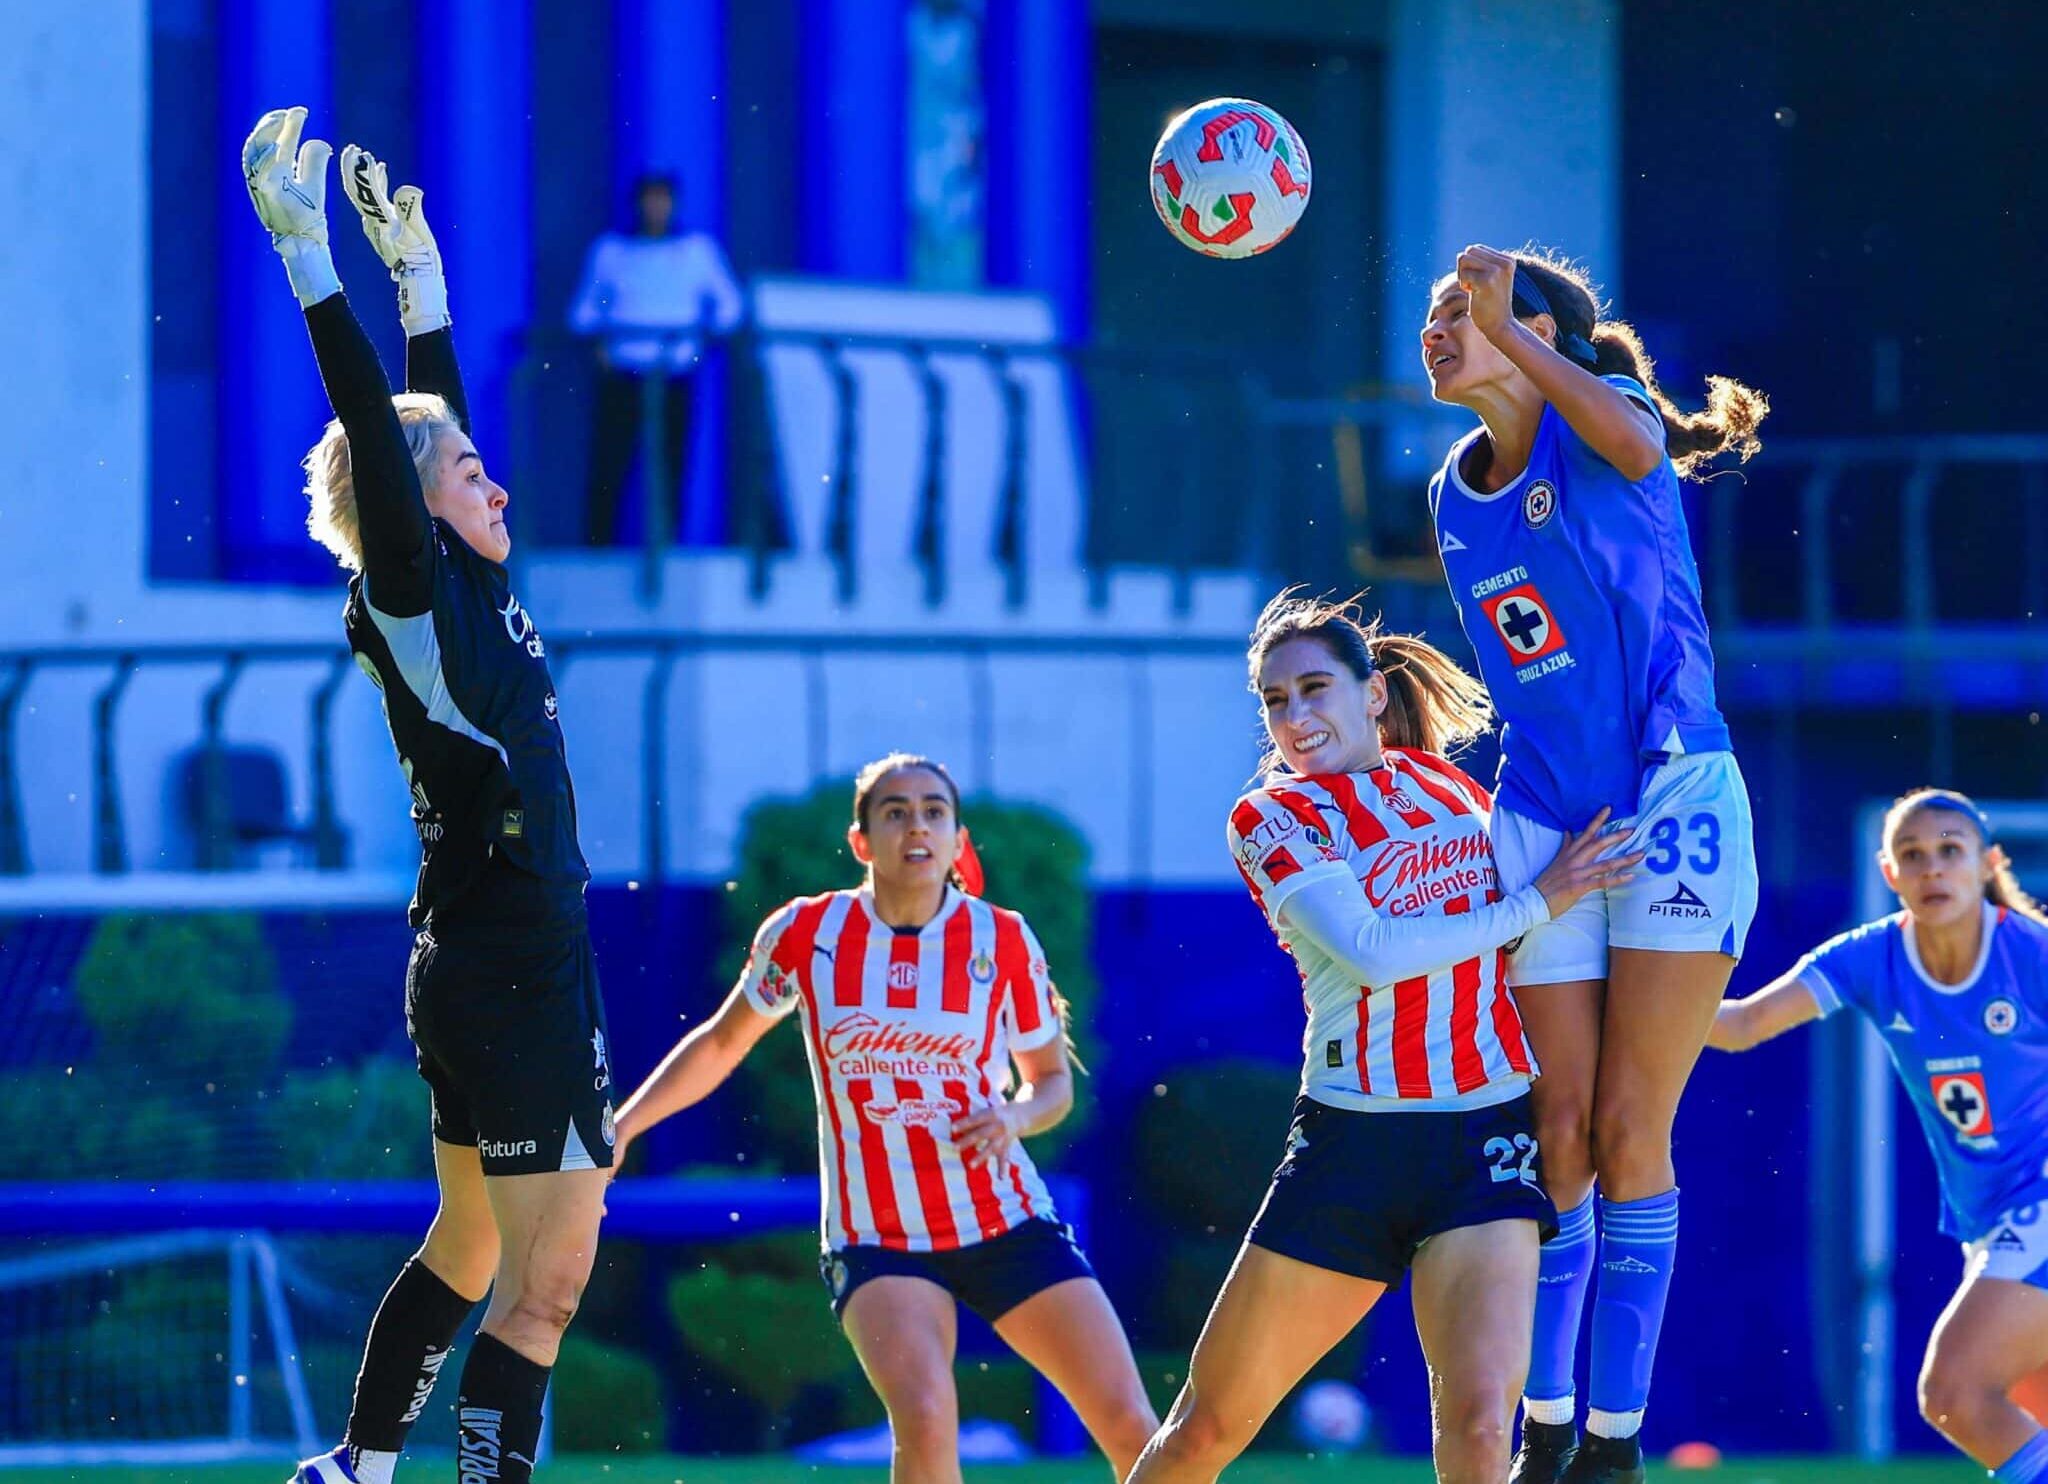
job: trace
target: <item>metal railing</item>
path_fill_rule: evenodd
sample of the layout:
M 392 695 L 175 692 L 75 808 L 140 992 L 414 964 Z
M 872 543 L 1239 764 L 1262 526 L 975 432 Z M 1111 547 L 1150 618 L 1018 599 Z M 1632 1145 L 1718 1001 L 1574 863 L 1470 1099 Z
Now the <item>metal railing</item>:
M 664 822 L 669 769 L 668 696 L 676 664 L 686 658 L 746 654 L 795 654 L 803 663 L 805 766 L 812 781 L 829 776 L 832 753 L 826 661 L 834 655 L 948 657 L 969 667 L 969 750 L 986 779 L 998 767 L 992 662 L 1007 655 L 1122 659 L 1129 664 L 1131 811 L 1129 825 L 1134 874 L 1144 877 L 1153 827 L 1150 777 L 1151 659 L 1167 657 L 1241 658 L 1241 641 L 1209 638 L 986 637 L 645 633 L 549 638 L 552 672 L 558 685 L 570 667 L 588 657 L 644 657 L 650 662 L 641 693 L 641 859 L 648 878 L 660 880 L 669 872 Z M 202 699 L 198 748 L 202 762 L 198 818 L 202 836 L 227 817 L 231 805 L 223 715 L 234 688 L 260 667 L 323 663 L 329 668 L 309 700 L 306 769 L 311 797 L 314 866 L 331 872 L 345 865 L 346 835 L 336 805 L 331 708 L 342 679 L 355 668 L 348 651 L 332 644 L 282 643 L 0 650 L 0 857 L 0 876 L 24 876 L 33 868 L 19 805 L 21 777 L 16 750 L 16 701 L 35 676 L 59 669 L 103 669 L 108 677 L 92 701 L 92 861 L 99 875 L 124 875 L 130 868 L 116 757 L 122 700 L 138 671 L 154 666 L 215 664 L 220 671 Z M 196 863 L 203 872 L 233 869 L 235 853 L 222 842 L 210 850 L 202 843 Z
M 758 599 L 770 590 L 773 556 L 788 548 L 773 398 L 762 356 L 774 348 L 803 347 L 817 351 L 834 388 L 836 434 L 828 474 L 831 496 L 824 539 L 841 602 L 857 595 L 861 453 L 871 423 L 862 417 L 861 382 L 849 358 L 859 352 L 888 351 L 904 356 L 921 392 L 923 417 L 917 527 L 911 543 L 928 605 L 943 603 L 948 587 L 945 532 L 954 494 L 947 486 L 949 424 L 947 383 L 934 364 L 940 355 L 983 361 L 1002 400 L 1003 414 L 994 560 L 1003 573 L 1007 604 L 1014 609 L 1026 602 L 1028 583 L 1024 531 L 1028 513 L 1028 394 L 1017 372 L 1021 362 L 1067 364 L 1070 354 L 1062 345 L 1002 344 L 971 336 L 898 336 L 743 329 L 728 335 L 695 328 L 611 325 L 605 333 L 658 342 L 665 350 L 690 340 L 703 347 L 698 376 L 722 363 L 737 387 L 731 477 L 734 542 L 750 556 L 751 590 Z M 658 371 L 642 375 L 639 455 L 646 517 L 642 525 L 640 595 L 649 606 L 659 599 L 665 555 L 675 542 L 668 503 L 688 473 L 670 469 L 662 435 L 664 375 Z M 532 333 L 511 377 L 518 437 L 513 466 L 530 488 L 542 464 L 534 430 L 550 424 L 540 413 L 554 376 L 595 372 L 595 356 L 587 339 L 556 330 Z M 514 503 L 514 521 L 523 539 L 533 534 L 519 519 L 532 509 Z

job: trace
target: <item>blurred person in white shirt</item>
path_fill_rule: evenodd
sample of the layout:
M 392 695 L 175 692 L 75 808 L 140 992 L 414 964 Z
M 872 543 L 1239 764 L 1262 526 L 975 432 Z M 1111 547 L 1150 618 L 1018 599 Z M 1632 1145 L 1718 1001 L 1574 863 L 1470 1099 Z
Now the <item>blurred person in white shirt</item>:
M 665 476 L 678 499 L 673 529 L 681 535 L 688 480 L 689 429 L 703 332 L 730 333 L 744 317 L 744 298 L 721 245 L 709 233 L 673 231 L 680 186 L 672 173 L 647 173 L 635 185 L 636 230 L 631 234 L 607 232 L 593 242 L 569 320 L 576 333 L 598 337 L 602 371 L 598 388 L 585 511 L 586 543 L 603 547 L 614 541 L 619 492 L 639 450 L 646 377 L 661 378 Z

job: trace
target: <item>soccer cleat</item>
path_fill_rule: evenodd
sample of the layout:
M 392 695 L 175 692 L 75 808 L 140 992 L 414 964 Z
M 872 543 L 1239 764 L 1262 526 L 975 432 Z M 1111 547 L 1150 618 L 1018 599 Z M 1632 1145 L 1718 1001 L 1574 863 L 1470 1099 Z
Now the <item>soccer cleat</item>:
M 1577 1452 L 1576 1431 L 1570 1422 L 1554 1424 L 1525 1420 L 1522 1429 L 1521 1444 L 1510 1471 L 1508 1484 L 1559 1484 Z
M 302 1462 L 293 1476 L 289 1484 L 361 1484 L 351 1464 L 351 1447 L 345 1443 L 328 1453 Z
M 1639 1438 L 1611 1439 L 1588 1432 L 1581 1437 L 1575 1455 L 1561 1477 L 1561 1484 L 1644 1484 L 1646 1475 Z

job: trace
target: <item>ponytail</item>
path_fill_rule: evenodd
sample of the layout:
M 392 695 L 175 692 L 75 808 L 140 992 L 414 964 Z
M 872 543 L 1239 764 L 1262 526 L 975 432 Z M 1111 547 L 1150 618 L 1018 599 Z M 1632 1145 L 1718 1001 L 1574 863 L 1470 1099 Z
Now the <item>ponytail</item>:
M 1367 633 L 1374 666 L 1386 677 L 1388 704 L 1378 723 L 1383 745 L 1449 755 L 1485 734 L 1493 720 L 1490 699 L 1483 683 L 1434 646 L 1414 635 L 1379 632 L 1377 619 Z
M 1634 327 L 1626 321 L 1600 318 L 1600 301 L 1585 270 L 1554 251 L 1527 247 L 1513 254 L 1517 272 L 1535 280 L 1549 304 L 1560 346 L 1578 337 L 1592 346 L 1594 375 L 1624 375 L 1642 384 L 1664 425 L 1668 455 L 1680 477 L 1691 477 L 1718 455 L 1732 451 L 1744 462 L 1761 449 L 1757 428 L 1770 410 L 1765 394 L 1723 375 L 1707 377 L 1707 407 L 1687 415 L 1663 393 L 1655 378 L 1654 365 Z
M 1492 723 L 1492 706 L 1483 684 L 1437 648 L 1415 635 L 1384 632 L 1379 616 L 1363 617 L 1363 591 L 1343 600 L 1307 597 L 1297 585 L 1278 593 L 1258 615 L 1247 651 L 1250 689 L 1257 695 L 1259 670 L 1274 646 L 1294 638 L 1316 639 L 1356 678 L 1363 682 L 1376 670 L 1384 675 L 1389 702 L 1378 723 L 1382 745 L 1450 755 L 1485 733 Z M 1258 764 L 1261 776 L 1280 769 L 1284 763 L 1270 744 Z
M 2048 909 L 2022 888 L 2009 861 L 2003 861 L 1993 867 L 1993 873 L 1985 888 L 1986 900 L 1996 906 L 2029 918 L 2044 927 L 2048 927 Z

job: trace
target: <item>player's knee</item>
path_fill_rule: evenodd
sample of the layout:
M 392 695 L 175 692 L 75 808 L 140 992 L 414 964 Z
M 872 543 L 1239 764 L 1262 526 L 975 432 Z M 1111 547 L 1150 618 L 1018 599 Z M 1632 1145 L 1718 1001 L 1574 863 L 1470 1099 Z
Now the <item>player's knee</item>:
M 1594 1165 L 1604 1191 L 1633 1190 L 1645 1184 L 1660 1186 L 1671 1157 L 1668 1123 L 1647 1109 L 1620 1101 L 1610 1104 L 1604 1101 L 1594 1117 L 1592 1139 Z
M 1536 1124 L 1541 1163 L 1547 1179 L 1574 1183 L 1590 1178 L 1593 1172 L 1593 1121 L 1590 1103 L 1579 1099 L 1554 1099 L 1543 1108 Z
M 1967 1427 L 1972 1417 L 1987 1405 L 2000 1400 L 1995 1390 L 1938 1350 L 1930 1355 L 1919 1376 L 1918 1398 L 1921 1415 L 1931 1425 L 1945 1432 L 1958 1423 Z
M 482 1298 L 494 1282 L 502 1249 L 495 1225 L 487 1219 L 482 1222 L 450 1222 L 445 1211 L 432 1223 L 420 1253 L 428 1268 L 457 1293 L 473 1300 Z
M 1174 1464 L 1205 1472 L 1219 1469 L 1238 1455 L 1250 1443 L 1250 1432 L 1228 1425 L 1215 1409 L 1195 1400 L 1177 1408 L 1153 1441 L 1155 1450 Z
M 1102 1434 L 1099 1440 L 1105 1452 L 1114 1460 L 1121 1460 L 1127 1472 L 1129 1462 L 1137 1458 L 1158 1428 L 1158 1420 L 1147 1398 L 1140 1392 L 1120 1400 L 1114 1410 L 1101 1422 Z
M 957 1443 L 958 1416 L 957 1401 L 944 1375 L 935 1375 L 918 1381 L 894 1387 L 887 1408 L 892 1431 L 898 1447 L 914 1453 L 924 1453 L 936 1448 L 952 1449 Z
M 540 1267 L 528 1272 L 523 1286 L 510 1305 L 510 1319 L 522 1329 L 558 1336 L 566 1330 L 578 1309 L 584 1286 L 584 1276 L 578 1271 Z

